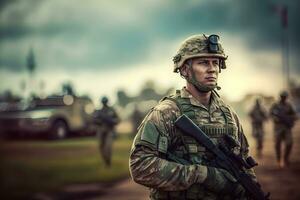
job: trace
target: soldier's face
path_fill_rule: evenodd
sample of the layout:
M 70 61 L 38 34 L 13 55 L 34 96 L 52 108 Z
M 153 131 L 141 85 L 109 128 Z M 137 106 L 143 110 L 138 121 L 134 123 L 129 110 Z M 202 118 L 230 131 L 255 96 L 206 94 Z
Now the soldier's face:
M 200 57 L 198 58 L 196 58 L 192 59 L 192 63 L 191 64 L 197 81 L 204 85 L 211 86 L 213 86 L 217 84 L 218 77 L 219 71 L 219 60 L 218 58 L 210 57 L 203 57 L 205 58 Z
M 282 102 L 286 102 L 287 98 L 286 96 L 281 96 L 280 98 Z

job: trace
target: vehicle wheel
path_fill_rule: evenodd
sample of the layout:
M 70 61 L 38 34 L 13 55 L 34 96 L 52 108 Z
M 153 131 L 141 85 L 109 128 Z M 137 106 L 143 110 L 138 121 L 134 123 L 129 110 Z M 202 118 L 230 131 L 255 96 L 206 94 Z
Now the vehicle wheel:
M 53 126 L 50 133 L 50 138 L 53 139 L 63 139 L 67 137 L 68 132 L 68 128 L 65 122 L 63 121 L 56 121 L 53 125 Z

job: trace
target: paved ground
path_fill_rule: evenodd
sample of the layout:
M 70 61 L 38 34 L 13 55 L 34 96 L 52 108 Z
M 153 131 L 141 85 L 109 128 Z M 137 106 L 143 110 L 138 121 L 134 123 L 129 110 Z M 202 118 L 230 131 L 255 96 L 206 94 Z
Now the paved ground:
M 47 194 L 43 193 L 37 194 L 34 197 L 35 200 L 121 200 L 136 200 L 147 199 L 148 193 L 148 189 L 137 184 L 136 184 L 129 179 L 120 180 L 117 184 L 100 184 L 96 183 L 86 184 L 82 184 L 70 185 L 64 188 L 59 192 L 52 194 Z
M 110 188 L 109 189 L 106 194 L 105 194 L 102 196 L 93 198 L 90 200 L 122 200 L 120 199 L 127 200 L 143 200 L 148 198 L 148 189 L 135 183 L 128 179 L 123 181 L 122 182 L 114 187 Z
M 265 150 L 263 159 L 258 159 L 260 166 L 257 167 L 256 171 L 259 181 L 262 183 L 264 190 L 271 192 L 271 199 L 276 200 L 300 200 L 300 138 L 300 124 L 299 120 L 293 130 L 294 138 L 294 142 L 293 151 L 291 155 L 291 163 L 289 167 L 282 169 L 280 169 L 275 161 L 274 147 L 273 140 L 273 135 L 269 133 L 271 133 L 271 127 L 268 125 L 267 130 L 268 135 L 266 136 L 267 141 L 265 145 Z

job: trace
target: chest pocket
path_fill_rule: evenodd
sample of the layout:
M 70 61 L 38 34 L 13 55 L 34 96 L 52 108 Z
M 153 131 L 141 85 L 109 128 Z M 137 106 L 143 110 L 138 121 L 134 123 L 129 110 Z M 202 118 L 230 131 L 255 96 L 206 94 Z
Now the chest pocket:
M 182 155 L 187 159 L 187 157 L 189 161 L 194 164 L 206 164 L 215 158 L 213 154 L 206 150 L 206 148 L 202 145 L 198 143 L 195 139 L 182 133 L 183 135 L 182 137 L 185 149 L 186 149 L 186 155 Z M 233 138 L 235 134 L 235 130 L 234 127 L 221 126 L 217 127 L 210 126 L 206 125 L 208 126 L 202 126 L 200 127 L 212 141 L 217 147 L 220 143 L 225 143 L 224 137 L 225 135 L 229 135 Z
M 181 114 L 185 114 L 200 127 L 213 142 L 217 145 L 222 142 L 224 142 L 224 135 L 229 135 L 237 141 L 238 141 L 238 134 L 237 127 L 232 114 L 229 108 L 225 106 L 220 106 L 219 112 L 215 112 L 212 116 L 211 122 L 209 120 L 210 117 L 205 117 L 203 114 L 199 115 L 198 109 L 191 104 L 189 99 L 185 99 L 178 96 L 170 100 L 174 101 L 180 110 Z M 196 164 L 205 164 L 215 157 L 209 152 L 206 149 L 203 145 L 197 143 L 195 139 L 182 133 L 179 129 L 177 129 L 178 135 L 181 138 L 182 144 L 176 145 L 173 150 L 172 148 L 173 154 L 190 162 Z M 210 123 L 213 121 L 215 123 Z
M 184 135 L 182 138 L 183 140 L 184 145 L 186 149 L 186 155 L 184 155 L 191 163 L 196 164 L 204 164 L 205 162 L 205 155 L 206 151 L 205 147 L 197 143 L 195 139 L 189 136 Z

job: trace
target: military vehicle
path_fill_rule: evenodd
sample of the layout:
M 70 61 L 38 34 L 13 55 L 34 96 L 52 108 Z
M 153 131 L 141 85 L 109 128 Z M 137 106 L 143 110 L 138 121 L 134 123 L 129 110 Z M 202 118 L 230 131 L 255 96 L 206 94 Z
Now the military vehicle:
M 91 100 L 86 97 L 78 97 L 70 95 L 65 95 L 63 96 L 50 96 L 44 99 L 38 98 L 32 100 L 26 109 L 9 109 L 7 110 L 3 109 L 0 113 L 0 131 L 1 135 L 10 137 L 19 136 L 25 137 L 30 136 L 47 136 L 47 138 L 56 139 L 62 139 L 76 134 L 85 135 L 93 134 L 92 117 L 94 106 Z

